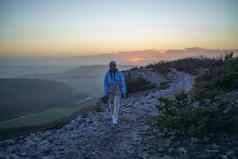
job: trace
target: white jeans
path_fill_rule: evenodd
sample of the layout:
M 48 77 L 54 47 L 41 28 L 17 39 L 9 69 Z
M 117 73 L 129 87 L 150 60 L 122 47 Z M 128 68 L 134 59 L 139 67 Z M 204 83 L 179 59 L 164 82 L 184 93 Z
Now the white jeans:
M 116 95 L 114 96 L 110 96 L 109 99 L 109 111 L 112 112 L 112 122 L 113 124 L 117 124 L 118 123 L 118 119 L 120 106 L 120 97 L 121 99 L 120 95 Z

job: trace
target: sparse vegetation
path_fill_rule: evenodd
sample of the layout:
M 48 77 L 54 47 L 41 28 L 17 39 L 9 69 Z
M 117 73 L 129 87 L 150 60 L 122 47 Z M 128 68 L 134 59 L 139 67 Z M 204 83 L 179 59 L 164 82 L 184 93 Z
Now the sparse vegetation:
M 95 104 L 83 106 L 81 106 L 80 111 L 80 113 L 86 114 L 92 112 L 103 112 L 104 110 L 104 105 L 102 103 L 98 102 Z
M 14 118 L 28 114 L 43 111 L 56 106 L 57 105 L 62 105 L 67 104 L 73 100 L 75 95 L 72 88 L 62 82 L 51 81 L 47 80 L 33 79 L 5 79 L 0 79 L 0 121 L 2 121 Z
M 163 81 L 165 82 L 161 82 L 159 86 L 159 89 L 162 90 L 168 89 L 170 85 L 170 81 Z
M 37 113 L 33 113 L 25 116 L 20 117 L 10 120 L 0 122 L 0 139 L 2 138 L 6 138 L 21 135 L 28 134 L 28 133 L 51 128 L 57 128 L 61 127 L 71 120 L 72 120 L 73 115 L 75 117 L 74 113 L 78 112 L 80 110 L 79 106 L 74 108 L 52 108 L 42 112 Z
M 146 79 L 140 78 L 136 78 L 126 77 L 126 81 L 127 89 L 128 93 L 133 93 L 141 91 L 143 91 L 155 88 L 156 86 L 156 85 L 151 83 L 151 82 L 144 80 Z
M 0 122 L 0 139 L 2 139 L 16 136 L 21 135 L 29 134 L 29 133 L 52 128 L 59 128 L 63 126 L 67 123 L 69 122 L 80 114 L 85 114 L 93 112 L 99 112 L 103 111 L 103 109 L 102 105 L 98 102 L 94 100 L 90 100 L 77 106 L 77 105 L 69 107 L 68 108 L 64 107 L 52 108 L 42 112 L 34 113 L 9 120 Z
M 218 65 L 222 63 L 223 61 L 223 59 L 222 58 L 218 59 L 212 58 L 203 57 L 200 57 L 196 58 L 189 58 L 181 59 L 173 61 L 162 61 L 158 63 L 154 64 L 149 64 L 151 65 L 146 66 L 146 68 L 150 68 L 154 70 L 163 74 L 165 74 L 169 72 L 171 68 L 175 68 L 179 71 L 181 71 L 195 75 L 199 74 L 199 73 L 205 69 L 212 67 L 215 65 Z
M 183 93 L 177 96 L 173 99 L 160 98 L 160 104 L 158 108 L 160 110 L 160 114 L 156 120 L 158 125 L 163 128 L 168 129 L 175 131 L 179 134 L 186 135 L 203 137 L 205 136 L 223 134 L 234 134 L 238 132 L 238 69 L 238 57 L 233 57 L 231 52 L 231 54 L 224 56 L 224 58 L 214 59 L 203 58 L 198 60 L 201 65 L 204 62 L 203 68 L 207 70 L 199 73 L 195 71 L 196 65 L 191 70 L 190 66 L 185 67 L 185 63 L 191 64 L 197 60 L 195 59 L 191 59 L 183 60 L 179 62 L 177 61 L 173 63 L 173 67 L 177 68 L 179 70 L 183 70 L 182 67 L 183 66 L 190 72 L 197 75 L 193 89 L 191 94 L 185 94 Z M 162 64 L 164 66 L 170 64 Z M 179 65 L 175 65 L 176 62 Z M 211 62 L 209 65 L 209 61 Z
M 202 137 L 209 135 L 217 135 L 220 133 L 238 133 L 238 101 L 234 100 L 224 100 L 224 98 L 217 98 L 213 100 L 197 103 L 185 94 L 183 94 L 178 96 L 174 99 L 160 99 L 161 103 L 159 107 L 160 113 L 159 117 L 157 118 L 157 122 L 160 127 L 170 129 L 176 131 L 178 134 Z
M 231 56 L 227 57 L 226 58 L 227 54 L 224 59 L 223 62 L 218 65 L 215 65 L 202 74 L 196 78 L 194 87 L 193 92 L 194 97 L 197 99 L 210 98 L 214 98 L 215 96 L 224 94 L 233 90 L 238 89 L 238 57 L 234 58 L 231 58 Z

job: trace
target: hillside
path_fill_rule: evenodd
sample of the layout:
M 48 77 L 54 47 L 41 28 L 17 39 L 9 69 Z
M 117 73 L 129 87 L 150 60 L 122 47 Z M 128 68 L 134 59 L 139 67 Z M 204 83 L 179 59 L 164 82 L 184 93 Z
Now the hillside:
M 191 158 L 205 159 L 216 158 L 230 158 L 235 159 L 238 155 L 238 138 L 236 134 L 237 130 L 227 131 L 227 127 L 237 128 L 237 97 L 237 90 L 233 85 L 222 90 L 215 88 L 219 93 L 215 91 L 217 98 L 214 100 L 208 96 L 197 99 L 195 90 L 199 88 L 203 89 L 207 86 L 198 84 L 206 81 L 210 84 L 217 82 L 213 80 L 207 80 L 207 75 L 213 79 L 214 76 L 218 79 L 236 79 L 236 76 L 218 76 L 217 73 L 225 74 L 229 72 L 233 74 L 238 70 L 234 67 L 237 63 L 237 58 L 230 57 L 222 59 L 220 65 L 213 65 L 205 68 L 210 71 L 202 71 L 192 75 L 176 69 L 181 67 L 181 60 L 176 64 L 173 60 L 173 68 L 166 68 L 167 71 L 159 74 L 158 67 L 140 68 L 130 70 L 124 73 L 136 76 L 152 83 L 156 85 L 151 88 L 140 87 L 139 91 L 131 92 L 128 97 L 122 100 L 122 105 L 120 115 L 120 123 L 116 128 L 111 125 L 110 113 L 104 111 L 105 105 L 99 102 L 95 103 L 95 106 L 91 105 L 90 109 L 79 115 L 69 123 L 60 128 L 52 129 L 36 133 L 32 133 L 28 136 L 11 139 L 0 142 L 0 157 L 5 158 L 9 157 L 18 158 L 68 158 L 117 159 L 130 158 L 134 159 L 145 158 L 153 159 L 158 158 L 167 159 L 180 158 L 178 159 Z M 182 63 L 186 67 L 193 66 L 193 60 L 185 59 Z M 227 80 L 218 80 L 220 85 L 227 86 Z M 228 84 L 234 84 L 237 80 L 230 80 Z M 161 85 L 166 82 L 168 86 L 161 88 Z M 214 127 L 216 132 L 220 132 L 214 134 Z M 199 66 L 193 69 L 200 69 Z M 148 84 L 139 80 L 141 83 Z M 207 89 L 209 92 L 214 90 Z M 229 67 L 230 63 L 233 68 Z
M 67 105 L 74 102 L 76 98 L 73 89 L 67 85 L 61 82 L 49 81 L 50 80 L 28 79 L 8 79 L 0 79 L 0 121 L 9 119 L 30 113 L 42 111 L 47 109 L 61 105 Z M 78 94 L 77 97 L 82 96 Z

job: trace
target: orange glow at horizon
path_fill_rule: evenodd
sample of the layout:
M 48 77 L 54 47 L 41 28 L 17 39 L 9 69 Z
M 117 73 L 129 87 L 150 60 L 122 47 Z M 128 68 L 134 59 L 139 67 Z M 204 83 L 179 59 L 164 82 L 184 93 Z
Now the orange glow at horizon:
M 137 57 L 134 57 L 129 59 L 130 62 L 134 62 L 135 63 L 140 62 L 144 60 L 144 58 L 140 57 L 141 58 Z

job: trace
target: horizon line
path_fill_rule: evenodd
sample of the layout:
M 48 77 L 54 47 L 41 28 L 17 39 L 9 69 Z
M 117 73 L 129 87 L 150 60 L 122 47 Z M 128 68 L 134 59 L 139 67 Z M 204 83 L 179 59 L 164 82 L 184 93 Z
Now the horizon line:
M 6 52 L 4 56 L 0 54 L 0 58 L 13 58 L 11 57 L 19 58 L 30 57 L 28 58 L 35 57 L 44 58 L 48 57 L 50 58 L 57 57 L 61 58 L 68 57 L 84 57 L 97 56 L 110 55 L 122 53 L 138 52 L 149 51 L 156 51 L 160 52 L 161 51 L 165 52 L 171 50 L 179 50 L 196 49 L 212 50 L 225 51 L 229 51 L 238 50 L 238 46 L 237 48 L 211 48 L 201 47 L 193 46 L 195 47 L 178 48 L 160 49 L 150 48 L 152 49 L 145 49 L 137 50 L 139 49 L 129 50 L 123 50 L 115 51 L 104 53 L 99 53 L 101 52 L 89 54 L 87 55 L 80 53 L 72 53 L 76 55 L 67 55 L 70 52 L 54 52 L 57 54 L 61 54 L 61 55 L 43 55 L 15 55 L 7 55 L 6 56 Z M 9 52 L 8 54 L 12 54 L 14 52 Z M 66 54 L 64 55 L 62 55 L 63 54 L 61 53 Z M 43 51 L 42 53 L 44 53 Z

